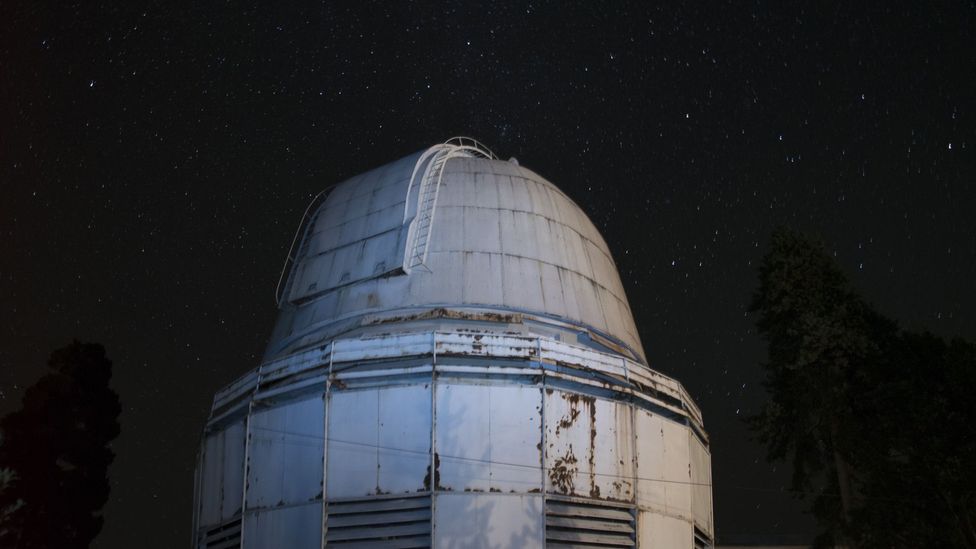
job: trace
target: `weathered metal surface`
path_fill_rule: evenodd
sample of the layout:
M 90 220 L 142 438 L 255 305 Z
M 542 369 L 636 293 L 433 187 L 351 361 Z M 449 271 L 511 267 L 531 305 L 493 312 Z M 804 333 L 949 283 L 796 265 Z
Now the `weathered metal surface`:
M 224 549 L 239 548 L 241 544 L 241 519 L 233 519 L 222 524 L 207 528 L 200 532 L 198 539 L 200 546 L 206 549 Z
M 239 378 L 216 394 L 201 453 L 195 526 L 198 543 L 250 547 L 420 547 L 564 547 L 691 546 L 693 535 L 712 537 L 710 454 L 700 411 L 682 384 L 647 367 L 616 268 L 599 232 L 575 204 L 551 184 L 525 168 L 492 158 L 453 158 L 441 153 L 466 144 L 460 142 L 427 151 L 428 163 L 409 157 L 341 183 L 309 217 L 307 229 L 293 251 L 294 264 L 280 301 L 280 315 L 263 365 Z
M 328 363 L 331 351 L 331 345 L 323 349 L 314 349 L 297 353 L 263 364 L 260 368 L 261 382 L 266 383 L 293 376 Z
M 402 274 L 404 255 L 410 256 L 407 233 L 411 225 L 423 222 L 424 215 L 403 217 L 404 207 L 414 199 L 406 195 L 419 153 L 343 182 L 329 195 L 312 224 L 295 265 L 289 300 L 300 306 L 285 305 L 268 354 L 272 358 L 302 340 L 288 339 L 312 329 L 328 331 L 329 322 L 400 308 L 449 303 L 531 311 L 594 328 L 622 342 L 638 357 L 643 353 L 619 276 L 605 241 L 577 205 L 545 179 L 523 167 L 488 158 L 453 158 L 445 162 L 436 204 L 432 204 L 428 229 L 415 228 L 414 245 L 425 268 L 408 268 L 409 274 Z
M 635 413 L 638 449 L 637 471 L 638 481 L 638 505 L 642 508 L 684 519 L 691 520 L 691 494 L 692 482 L 688 443 L 689 439 L 688 430 L 672 422 L 638 409 Z
M 519 385 L 509 386 L 469 385 L 440 383 L 437 388 L 437 431 L 436 436 L 439 467 L 439 487 L 446 490 L 487 492 L 522 493 L 540 490 L 541 392 L 539 388 Z
M 646 548 L 689 548 L 694 547 L 694 533 L 692 524 L 688 521 L 648 511 L 640 511 L 638 519 L 639 523 L 639 547 Z
M 637 466 L 636 470 L 637 482 L 637 504 L 642 509 L 647 509 L 660 513 L 667 513 L 667 496 L 666 489 L 670 480 L 682 480 L 665 478 L 664 471 L 664 424 L 668 421 L 661 417 L 653 415 L 642 410 L 635 410 L 634 415 L 637 449 Z
M 391 164 L 355 177 L 336 187 L 322 205 L 300 247 L 287 299 L 293 303 L 326 293 L 342 285 L 347 285 L 383 275 L 402 268 L 403 245 L 406 239 L 406 232 L 401 219 L 405 201 L 409 173 L 419 155 L 411 155 Z
M 245 396 L 251 391 L 258 380 L 258 370 L 253 370 L 246 373 L 230 384 L 221 390 L 215 395 L 213 409 L 216 410 L 223 408 Z
M 538 345 L 537 338 L 513 336 L 502 336 L 480 333 L 443 333 L 439 332 L 435 334 L 436 349 L 437 355 L 454 355 L 487 356 L 498 358 L 531 358 L 537 355 Z
M 217 525 L 233 517 L 241 511 L 244 461 L 244 422 L 237 422 L 220 431 L 210 434 L 205 438 L 202 460 L 201 490 L 199 522 L 201 526 Z
M 706 533 L 709 537 L 714 538 L 712 514 L 713 505 L 711 483 L 711 460 L 708 451 L 697 437 L 689 436 L 691 472 L 692 509 L 695 523 L 699 529 Z
M 435 525 L 433 547 L 449 549 L 466 547 L 496 549 L 518 549 L 544 546 L 544 522 L 543 499 L 540 494 L 510 494 L 441 492 L 436 495 L 434 518 Z
M 364 547 L 395 548 L 420 547 L 429 547 L 431 531 L 431 497 L 427 494 L 417 496 L 390 498 L 378 498 L 363 500 L 330 501 L 327 510 L 327 528 L 326 539 L 328 546 L 349 549 Z
M 249 427 L 251 431 L 247 480 L 247 509 L 253 509 L 306 503 L 322 497 L 322 458 L 324 450 L 323 431 L 323 399 L 319 396 L 253 413 Z
M 632 436 L 629 408 L 625 405 L 575 393 L 546 389 L 545 394 L 546 418 L 546 443 L 547 491 L 559 494 L 628 501 L 632 499 L 634 490 Z
M 636 545 L 636 527 L 632 506 L 614 506 L 602 502 L 578 499 L 550 499 L 546 501 L 545 509 L 546 517 L 546 547 L 632 547 Z
M 245 514 L 243 534 L 243 549 L 278 549 L 282 548 L 297 549 L 319 549 L 322 526 L 322 502 L 315 502 L 302 505 L 255 511 Z
M 425 489 L 424 478 L 428 473 L 431 425 L 430 386 L 414 385 L 408 386 L 333 392 L 330 399 L 329 422 L 327 493 L 329 498 L 345 498 L 394 493 L 410 493 Z
M 334 342 L 332 359 L 334 363 L 390 358 L 396 358 L 414 355 L 426 355 L 432 353 L 433 337 L 429 334 L 415 334 L 391 335 L 359 339 L 342 339 Z

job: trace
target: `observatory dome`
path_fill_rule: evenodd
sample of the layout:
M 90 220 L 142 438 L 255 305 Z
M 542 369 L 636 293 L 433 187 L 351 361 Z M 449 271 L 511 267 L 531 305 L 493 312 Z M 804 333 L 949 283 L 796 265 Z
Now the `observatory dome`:
M 464 148 L 461 154 L 439 164 L 437 155 L 421 151 L 347 180 L 326 191 L 314 202 L 301 226 L 279 289 L 280 319 L 268 349 L 268 358 L 322 341 L 363 323 L 366 314 L 372 319 L 447 305 L 461 314 L 520 313 L 576 327 L 599 343 L 644 361 L 644 353 L 618 272 L 606 242 L 580 207 L 548 180 L 515 162 L 499 160 L 482 148 Z M 438 149 L 445 156 L 456 150 Z
M 302 549 L 381 547 L 414 548 L 710 547 L 714 538 L 709 444 L 700 411 L 682 384 L 648 367 L 616 267 L 605 241 L 580 208 L 546 179 L 514 162 L 501 161 L 475 141 L 459 137 L 345 181 L 314 198 L 301 221 L 276 290 L 279 318 L 262 363 L 216 393 L 198 453 L 193 532 L 195 548 Z

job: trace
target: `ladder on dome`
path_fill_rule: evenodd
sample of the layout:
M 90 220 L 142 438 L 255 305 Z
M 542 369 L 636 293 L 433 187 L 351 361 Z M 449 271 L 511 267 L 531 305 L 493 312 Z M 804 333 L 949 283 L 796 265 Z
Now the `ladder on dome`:
M 435 156 L 425 173 L 419 191 L 417 215 L 415 219 L 409 257 L 407 263 L 408 268 L 414 268 L 424 264 L 426 259 L 427 247 L 431 230 L 433 224 L 437 199 L 439 193 L 441 178 L 443 174 L 443 168 L 450 156 L 442 153 Z
M 428 157 L 432 155 L 423 173 L 419 187 L 416 214 L 410 228 L 408 250 L 405 265 L 407 271 L 425 265 L 430 234 L 433 226 L 437 202 L 445 165 L 453 157 L 474 157 L 478 156 L 491 159 L 497 158 L 489 149 L 474 139 L 463 137 L 455 137 L 442 144 L 433 146 L 418 160 L 410 185 L 411 186 L 418 170 Z

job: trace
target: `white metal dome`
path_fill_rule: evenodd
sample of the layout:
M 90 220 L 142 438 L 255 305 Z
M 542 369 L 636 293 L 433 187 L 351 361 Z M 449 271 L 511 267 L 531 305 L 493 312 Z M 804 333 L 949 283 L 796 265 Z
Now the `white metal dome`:
M 489 151 L 461 140 L 438 145 L 347 180 L 316 199 L 300 229 L 279 290 L 280 320 L 268 350 L 268 358 L 329 338 L 359 324 L 365 316 L 446 306 L 467 311 L 520 311 L 546 321 L 567 322 L 606 345 L 644 362 L 644 353 L 614 261 L 602 236 L 580 207 L 554 185 L 522 165 L 496 159 Z
M 543 178 L 515 163 L 501 161 L 474 141 L 458 138 L 351 179 L 314 200 L 300 226 L 278 287 L 279 320 L 263 363 L 216 393 L 198 456 L 193 544 L 199 549 L 238 547 L 245 549 L 395 547 L 402 548 L 707 547 L 714 538 L 709 445 L 700 410 L 680 383 L 647 367 L 619 277 L 604 240 L 576 204 Z

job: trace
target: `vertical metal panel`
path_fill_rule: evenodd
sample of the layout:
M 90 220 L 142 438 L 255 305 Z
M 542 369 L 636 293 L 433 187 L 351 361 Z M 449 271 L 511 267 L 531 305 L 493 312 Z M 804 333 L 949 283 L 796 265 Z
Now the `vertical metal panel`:
M 646 548 L 694 548 L 694 533 L 692 525 L 687 521 L 663 515 L 649 511 L 639 511 L 639 525 L 638 531 L 639 539 L 639 547 Z
M 530 194 L 531 206 L 533 210 L 546 212 L 554 218 L 557 214 L 556 209 L 549 191 L 549 186 L 542 184 L 534 179 L 524 178 L 525 184 Z
M 614 499 L 630 501 L 633 497 L 632 456 L 630 414 L 625 405 L 596 398 L 557 390 L 546 390 L 546 464 L 548 471 L 547 491 L 558 494 Z
M 501 245 L 498 210 L 470 206 L 464 208 L 463 219 L 464 246 L 462 251 L 478 251 L 496 253 L 501 252 Z
M 319 549 L 322 529 L 322 506 L 321 502 L 302 505 L 282 508 L 247 512 L 244 518 L 244 540 L 243 549 Z
M 490 441 L 489 394 L 486 386 L 438 383 L 436 395 L 437 421 L 436 431 L 438 466 L 438 487 L 443 487 L 456 491 L 478 490 L 487 491 L 490 485 Z
M 538 258 L 542 252 L 538 247 L 538 242 L 534 232 L 534 215 L 529 212 L 512 210 L 500 210 L 502 251 L 509 255 Z
M 690 462 L 688 442 L 688 428 L 643 411 L 637 410 L 638 456 L 638 503 L 643 507 L 672 516 L 691 520 L 691 485 Z
M 243 483 L 244 446 L 245 442 L 244 422 L 232 424 L 223 433 L 223 462 L 221 510 L 221 519 L 228 519 L 241 512 Z
M 409 493 L 425 489 L 424 482 L 430 460 L 431 404 L 431 392 L 428 384 L 400 387 L 384 388 L 379 391 L 378 456 L 377 489 L 385 493 Z
M 377 485 L 378 445 L 378 390 L 374 389 L 351 391 L 336 391 L 334 385 L 329 404 L 327 449 L 329 453 L 326 492 L 329 498 L 359 497 L 375 494 Z
M 251 433 L 248 474 L 247 507 L 254 508 L 304 503 L 321 496 L 323 440 L 322 396 L 315 397 L 254 413 L 251 419 Z
M 541 489 L 538 471 L 541 465 L 541 389 L 532 385 L 488 386 L 489 400 L 491 482 L 489 490 L 505 492 L 528 492 Z
M 243 487 L 244 449 L 244 422 L 237 422 L 220 431 L 209 434 L 206 438 L 204 445 L 200 522 L 201 526 L 214 525 L 232 517 L 241 511 L 241 498 Z
M 643 410 L 635 410 L 635 428 L 637 447 L 637 503 L 640 508 L 662 513 L 666 512 L 667 505 L 666 482 L 664 476 L 664 424 L 667 420 L 649 413 Z
M 222 459 L 221 445 L 222 441 L 221 432 L 207 434 L 203 442 L 201 483 L 200 494 L 198 526 L 213 525 L 220 522 L 220 498 Z
M 464 272 L 463 301 L 470 303 L 497 303 L 502 302 L 502 287 L 493 281 L 501 280 L 501 254 L 496 254 L 469 252 L 464 254 L 464 263 L 463 268 Z
M 712 519 L 711 465 L 709 452 L 698 438 L 689 432 L 689 437 L 692 479 L 692 507 L 695 523 L 705 533 L 714 538 Z
M 599 489 L 599 497 L 621 501 L 633 501 L 634 496 L 633 461 L 633 433 L 629 406 L 616 402 L 598 399 L 595 404 L 596 408 L 595 423 L 596 433 L 594 451 L 594 476 L 592 480 Z
M 450 206 L 439 204 L 437 214 L 439 227 L 447 227 L 451 230 L 438 231 L 437 238 L 432 240 L 431 247 L 431 251 L 436 251 L 440 252 L 447 251 L 464 251 L 464 231 L 455 229 L 463 227 L 463 222 L 464 210 L 463 206 Z
M 437 548 L 466 548 L 507 549 L 540 548 L 544 546 L 543 529 L 543 498 L 539 495 L 519 495 L 480 493 L 438 493 L 434 516 L 435 524 L 433 546 Z
M 586 474 L 590 458 L 591 434 L 596 435 L 590 430 L 593 398 L 571 394 L 556 390 L 546 389 L 545 397 L 546 405 L 546 458 L 545 462 L 548 473 L 546 491 L 558 494 L 589 496 L 590 489 L 588 476 Z
M 669 421 L 662 424 L 664 432 L 664 478 L 670 481 L 665 483 L 667 510 L 669 515 L 691 520 L 691 485 L 690 462 L 687 427 Z
M 439 464 L 439 486 L 455 491 L 527 492 L 540 489 L 541 390 L 531 386 L 498 386 L 447 384 L 440 383 L 437 394 L 437 448 Z
M 410 386 L 348 391 L 333 391 L 330 398 L 327 485 L 328 499 L 358 497 L 383 493 L 406 493 L 424 489 L 424 481 L 429 463 L 431 422 L 430 393 L 429 385 Z
M 538 262 L 532 259 L 503 255 L 502 270 L 505 305 L 517 309 L 534 309 L 539 310 L 543 309 L 542 289 Z
M 567 314 L 558 267 L 550 264 L 543 263 L 540 264 L 542 287 L 542 294 L 546 309 L 556 315 L 565 317 Z
M 499 176 L 494 173 L 487 173 L 483 171 L 473 173 L 473 179 L 475 183 L 474 190 L 475 203 L 482 207 L 497 210 L 499 209 L 499 192 L 496 180 Z
M 444 208 L 462 207 L 468 203 L 467 192 L 474 191 L 474 182 L 471 173 L 460 168 L 463 162 L 462 158 L 452 158 L 447 166 L 446 164 L 441 180 L 441 188 L 439 193 L 437 206 L 439 218 Z M 470 182 L 471 188 L 466 188 L 466 182 Z

